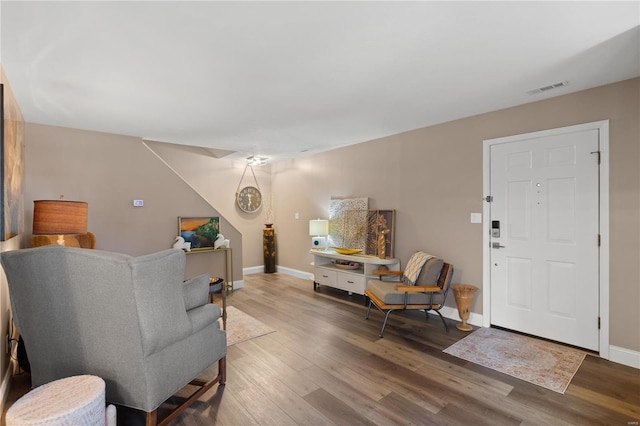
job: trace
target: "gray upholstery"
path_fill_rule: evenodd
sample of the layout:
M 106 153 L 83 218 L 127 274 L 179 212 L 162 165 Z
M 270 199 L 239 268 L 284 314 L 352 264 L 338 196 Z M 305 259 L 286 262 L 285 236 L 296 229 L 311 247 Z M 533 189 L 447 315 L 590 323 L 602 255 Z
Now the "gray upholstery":
M 110 402 L 150 412 L 227 353 L 226 333 L 219 328 L 220 307 L 208 303 L 209 277 L 204 275 L 183 283 L 185 255 L 182 250 L 171 249 L 140 257 L 132 257 L 121 254 L 51 245 L 1 253 L 0 258 L 7 277 L 14 320 L 24 340 L 31 367 L 32 386 L 38 386 L 57 379 L 74 375 L 91 374 L 104 378 L 106 385 L 106 400 Z
M 435 311 L 442 321 L 446 331 L 448 331 L 447 325 L 440 311 L 444 305 L 453 275 L 453 265 L 446 263 L 441 259 L 432 257 L 423 263 L 415 263 L 413 271 L 408 275 L 405 269 L 400 283 L 395 281 L 369 280 L 365 290 L 365 294 L 369 300 L 369 304 L 365 318 L 368 320 L 372 305 L 385 314 L 383 323 L 379 335 L 382 339 L 390 313 L 396 310 L 419 309 L 424 310 L 428 320 L 428 311 Z M 418 273 L 415 284 L 411 283 L 409 276 L 415 277 L 416 273 L 415 267 L 419 267 L 423 267 Z M 412 264 L 412 259 L 417 259 L 414 254 L 408 263 Z
M 421 271 L 416 281 L 415 285 L 425 286 L 429 286 L 436 285 L 442 269 L 444 262 L 442 258 L 433 257 L 426 262 Z
M 371 291 L 386 304 L 404 304 L 406 299 L 407 304 L 440 304 L 444 303 L 445 294 L 439 293 L 411 293 L 399 292 L 395 289 L 399 281 L 368 280 L 367 288 Z M 414 285 L 423 286 L 436 286 L 444 264 L 443 258 L 431 257 L 423 266 Z
M 387 304 L 400 304 L 404 303 L 404 292 L 398 293 L 395 288 L 399 281 L 393 280 L 382 281 L 378 279 L 373 280 L 368 280 L 367 288 L 371 290 L 382 300 Z M 415 284 L 421 286 L 433 286 L 437 285 L 444 263 L 442 258 L 432 257 L 423 265 Z M 423 293 L 413 293 L 409 295 L 408 304 L 422 304 L 429 303 L 430 296 Z M 403 275 L 401 282 L 411 285 L 415 285 L 412 283 L 407 283 Z M 443 303 L 435 298 L 433 303 Z
M 404 304 L 406 295 L 407 305 L 426 304 L 439 304 L 444 303 L 444 295 L 441 293 L 410 293 L 400 292 L 396 290 L 397 282 L 374 280 L 368 280 L 368 289 L 381 299 L 386 304 Z

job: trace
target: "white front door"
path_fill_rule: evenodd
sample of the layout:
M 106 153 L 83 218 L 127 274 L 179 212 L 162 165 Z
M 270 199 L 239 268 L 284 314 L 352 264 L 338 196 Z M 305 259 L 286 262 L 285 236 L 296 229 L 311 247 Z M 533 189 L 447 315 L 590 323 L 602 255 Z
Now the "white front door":
M 491 324 L 597 351 L 599 342 L 599 129 L 588 129 L 490 145 L 490 193 L 493 198 L 490 207 L 490 308 Z

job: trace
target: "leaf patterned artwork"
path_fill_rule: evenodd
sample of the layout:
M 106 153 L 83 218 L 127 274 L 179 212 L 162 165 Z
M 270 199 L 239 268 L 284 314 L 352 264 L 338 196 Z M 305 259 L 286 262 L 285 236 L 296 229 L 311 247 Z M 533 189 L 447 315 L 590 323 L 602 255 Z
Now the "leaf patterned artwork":
M 365 254 L 373 255 L 384 258 L 389 257 L 394 257 L 394 239 L 395 217 L 395 210 L 369 210 L 367 216 L 367 228 L 366 247 Z

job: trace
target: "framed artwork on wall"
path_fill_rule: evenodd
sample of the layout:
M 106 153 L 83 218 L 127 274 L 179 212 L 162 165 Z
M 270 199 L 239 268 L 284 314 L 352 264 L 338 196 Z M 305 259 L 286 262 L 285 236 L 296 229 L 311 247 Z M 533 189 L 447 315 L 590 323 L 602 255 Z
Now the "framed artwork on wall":
M 191 251 L 204 250 L 213 250 L 215 241 L 220 233 L 220 221 L 219 217 L 178 217 L 179 227 L 179 235 L 187 242 L 191 243 Z
M 24 231 L 24 125 L 23 117 L 11 90 L 7 84 L 0 84 L 0 165 L 2 178 L 1 183 L 2 189 L 1 194 L 0 223 L 0 237 L 2 241 L 8 240 Z M 3 69 L 0 81 L 7 81 Z

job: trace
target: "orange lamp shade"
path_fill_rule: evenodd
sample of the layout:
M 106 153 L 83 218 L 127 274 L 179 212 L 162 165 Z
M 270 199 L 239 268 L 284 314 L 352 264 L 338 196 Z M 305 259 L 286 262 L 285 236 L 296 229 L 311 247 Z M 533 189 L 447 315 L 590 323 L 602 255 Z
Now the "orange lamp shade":
M 55 200 L 38 200 L 34 202 L 33 234 L 38 235 L 86 234 L 87 230 L 88 203 L 79 201 Z

